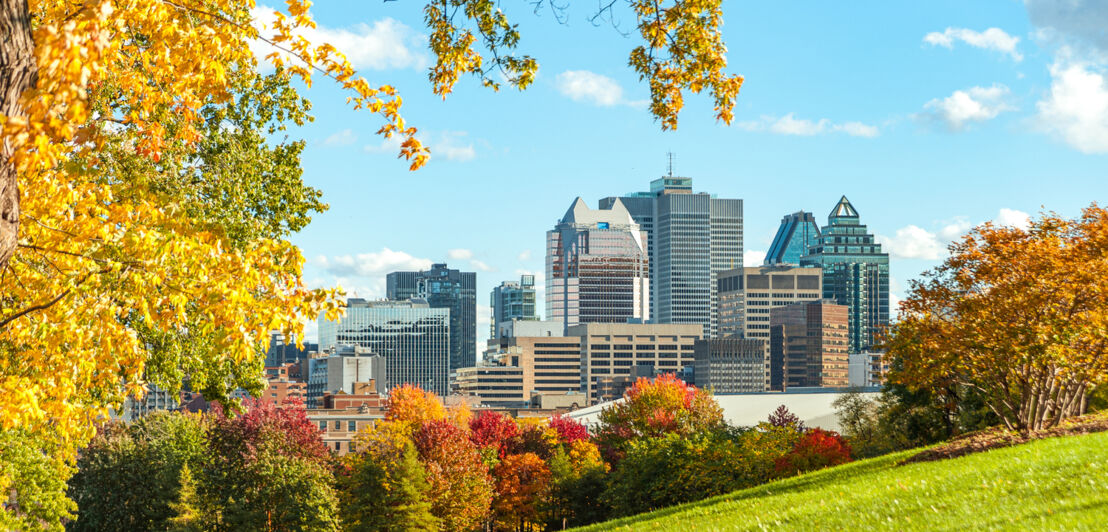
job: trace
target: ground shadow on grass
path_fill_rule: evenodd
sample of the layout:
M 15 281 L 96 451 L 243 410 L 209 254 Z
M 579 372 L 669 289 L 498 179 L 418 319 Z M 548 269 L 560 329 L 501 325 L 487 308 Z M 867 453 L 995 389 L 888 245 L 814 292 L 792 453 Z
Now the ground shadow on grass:
M 817 489 L 849 479 L 855 479 L 873 474 L 895 467 L 899 461 L 911 453 L 896 453 L 806 473 L 795 477 L 786 478 L 697 501 L 690 502 L 663 508 L 598 524 L 593 526 L 604 525 L 605 528 L 631 525 L 648 520 L 662 519 L 686 511 L 701 509 L 723 503 L 739 502 L 748 499 L 777 496 L 802 491 Z M 721 513 L 729 510 L 721 506 L 710 513 Z

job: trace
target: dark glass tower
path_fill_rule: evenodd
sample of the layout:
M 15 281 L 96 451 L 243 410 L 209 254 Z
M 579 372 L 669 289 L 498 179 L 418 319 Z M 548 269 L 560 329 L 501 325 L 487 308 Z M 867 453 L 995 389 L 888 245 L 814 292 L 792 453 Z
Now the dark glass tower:
M 791 264 L 796 265 L 800 263 L 801 257 L 807 255 L 810 248 L 817 245 L 820 231 L 814 215 L 808 212 L 798 211 L 798 212 L 784 216 L 765 258 L 765 265 Z
M 881 246 L 874 241 L 874 237 L 860 221 L 858 213 L 844 195 L 828 216 L 828 225 L 822 229 L 816 246 L 811 248 L 808 255 L 800 259 L 801 266 L 822 267 L 824 298 L 848 307 L 849 353 L 857 353 L 869 350 L 874 343 L 877 334 L 889 324 L 889 261 L 887 253 L 881 253 Z
M 521 275 L 520 282 L 505 281 L 493 289 L 490 298 L 490 302 L 492 309 L 492 319 L 490 325 L 490 338 L 495 339 L 499 337 L 497 328 L 500 323 L 514 319 L 529 321 L 539 320 L 536 311 L 535 275 Z
M 476 365 L 476 274 L 448 268 L 446 263 L 432 265 L 431 270 L 416 272 L 395 272 L 388 274 L 386 296 L 391 300 L 405 300 L 412 297 L 424 298 L 431 308 L 443 308 L 450 309 L 450 370 Z

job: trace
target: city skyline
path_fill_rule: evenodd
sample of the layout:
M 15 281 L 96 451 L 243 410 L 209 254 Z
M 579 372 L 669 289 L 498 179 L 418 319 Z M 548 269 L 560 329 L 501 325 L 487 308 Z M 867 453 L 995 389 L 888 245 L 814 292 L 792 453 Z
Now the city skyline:
M 909 281 L 939 262 L 948 243 L 973 225 L 992 220 L 1017 224 L 1045 208 L 1072 217 L 1092 200 L 1108 197 L 1103 171 L 1107 156 L 1092 142 L 1108 137 L 1108 120 L 1091 110 L 1087 120 L 1066 122 L 1059 110 L 1069 84 L 1086 79 L 1090 95 L 1108 93 L 1095 45 L 1080 29 L 1033 8 L 1041 2 L 995 2 L 971 5 L 950 1 L 917 6 L 870 3 L 788 9 L 789 17 L 778 16 L 769 6 L 738 4 L 723 7 L 730 70 L 746 76 L 732 127 L 716 124 L 705 96 L 689 96 L 678 130 L 664 133 L 641 104 L 648 90 L 625 65 L 630 42 L 610 27 L 586 24 L 587 5 L 570 10 L 570 29 L 525 10 L 508 14 L 524 35 L 521 44 L 540 61 L 539 76 L 528 92 L 490 91 L 465 77 L 445 103 L 428 91 L 418 5 L 326 3 L 314 7 L 320 35 L 342 37 L 356 64 L 372 80 L 389 79 L 403 95 L 405 116 L 431 145 L 433 158 L 425 169 L 411 173 L 395 156 L 395 147 L 373 134 L 379 125 L 375 117 L 350 110 L 342 94 L 322 83 L 307 91 L 317 120 L 289 134 L 308 141 L 303 156 L 305 182 L 320 189 L 331 208 L 291 239 L 306 255 L 305 279 L 311 286 L 343 286 L 352 297 L 383 297 L 385 272 L 421 269 L 436 261 L 477 272 L 481 297 L 502 281 L 543 272 L 543 235 L 576 195 L 594 207 L 598 199 L 640 191 L 645 183 L 667 174 L 668 152 L 675 153 L 673 173 L 694 178 L 698 190 L 744 201 L 744 249 L 747 260 L 768 250 L 782 216 L 802 210 L 821 218 L 839 196 L 848 196 L 890 254 L 892 303 L 904 297 Z M 1089 143 L 1071 143 L 1065 133 L 1084 124 Z M 477 330 L 489 329 L 489 309 L 479 304 Z M 1006 52 L 984 34 L 1008 36 Z M 545 279 L 536 278 L 541 309 Z

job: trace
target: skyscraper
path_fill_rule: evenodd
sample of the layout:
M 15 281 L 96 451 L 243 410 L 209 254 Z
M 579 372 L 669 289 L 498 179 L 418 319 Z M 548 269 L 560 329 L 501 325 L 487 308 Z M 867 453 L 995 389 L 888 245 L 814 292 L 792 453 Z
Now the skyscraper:
M 828 216 L 828 224 L 821 231 L 817 245 L 809 250 L 809 254 L 800 260 L 802 266 L 822 267 L 823 297 L 848 308 L 848 320 L 850 336 L 849 353 L 857 353 L 870 350 L 878 333 L 889 324 L 889 259 L 887 254 L 881 252 L 881 246 L 860 222 L 859 214 L 844 195 Z
M 772 309 L 770 316 L 770 343 L 771 389 L 781 391 L 797 387 L 819 387 L 844 388 L 849 385 L 847 345 L 848 341 L 847 308 L 828 301 L 803 302 Z
M 536 291 L 534 285 L 534 275 L 522 275 L 519 282 L 505 281 L 498 286 L 493 288 L 490 298 L 490 305 L 492 309 L 492 319 L 490 325 L 490 338 L 498 338 L 498 325 L 502 322 L 513 320 L 532 321 L 539 320 L 536 311 Z
M 476 362 L 476 274 L 448 268 L 446 263 L 432 264 L 431 270 L 415 272 L 394 272 L 387 274 L 387 299 L 401 301 L 414 297 L 425 299 L 431 308 L 439 308 L 450 309 L 450 370 L 473 366 Z
M 765 258 L 765 265 L 787 264 L 798 265 L 802 257 L 808 254 L 810 248 L 817 245 L 820 233 L 818 225 L 813 214 L 805 211 L 798 212 L 784 216 Z
M 406 383 L 415 385 L 444 396 L 449 388 L 450 333 L 451 311 L 447 308 L 431 308 L 426 301 L 416 299 L 405 301 L 370 301 L 348 298 L 345 315 L 337 321 L 332 321 L 321 315 L 319 319 L 320 349 L 324 351 L 339 350 L 341 346 L 358 346 L 367 349 L 369 353 L 385 357 L 387 385 L 390 389 Z
M 691 178 L 670 175 L 652 181 L 650 193 L 638 192 L 621 198 L 610 197 L 600 200 L 600 208 L 608 208 L 617 201 L 626 202 L 631 215 L 648 233 L 648 248 L 651 271 L 651 315 L 656 323 L 693 323 L 703 325 L 705 335 L 716 335 L 718 326 L 716 276 L 719 271 L 742 267 L 743 228 L 742 199 L 720 199 L 706 193 L 693 193 Z
M 546 316 L 548 320 L 561 322 L 565 328 L 582 323 L 625 323 L 629 320 L 649 320 L 649 268 L 645 235 L 621 202 L 615 201 L 609 209 L 592 210 L 578 197 L 552 231 L 547 231 L 546 260 Z

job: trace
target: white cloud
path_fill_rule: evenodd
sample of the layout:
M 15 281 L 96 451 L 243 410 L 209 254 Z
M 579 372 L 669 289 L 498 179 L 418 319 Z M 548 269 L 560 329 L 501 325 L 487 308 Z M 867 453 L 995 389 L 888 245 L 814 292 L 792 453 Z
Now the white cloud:
M 1012 36 L 997 27 L 989 28 L 983 32 L 979 32 L 969 29 L 948 27 L 943 33 L 933 32 L 926 34 L 923 40 L 930 44 L 951 49 L 955 41 L 961 41 L 974 47 L 1002 52 L 1009 55 L 1013 60 L 1018 62 L 1022 60 L 1024 56 L 1016 49 L 1021 38 Z
M 811 136 L 828 133 L 844 133 L 851 136 L 871 138 L 879 135 L 878 127 L 858 122 L 835 123 L 826 118 L 815 121 L 795 118 L 792 112 L 779 118 L 767 115 L 763 115 L 759 120 L 738 122 L 737 126 L 748 131 L 769 131 L 776 134 L 803 136 Z
M 938 233 L 938 237 L 944 242 L 952 242 L 961 237 L 974 226 L 973 224 L 963 217 L 959 217 L 949 222 L 945 223 Z
M 1102 59 L 1108 60 L 1108 27 L 1108 4 L 1102 0 L 1025 0 L 1030 21 L 1049 38 L 1053 37 L 1065 43 L 1094 50 L 1103 55 Z
M 421 270 L 430 268 L 432 261 L 428 259 L 419 258 L 402 251 L 395 251 L 386 247 L 378 252 L 361 253 L 356 255 L 322 256 L 317 257 L 314 262 L 318 267 L 339 278 L 364 277 L 379 277 L 393 271 L 406 270 L 410 271 Z
M 467 260 L 472 258 L 473 254 L 471 250 L 459 248 L 460 249 L 454 249 L 448 250 L 447 255 L 449 259 L 458 260 Z
M 406 25 L 391 18 L 385 18 L 369 24 L 357 24 L 348 29 L 330 28 L 320 25 L 315 28 L 301 28 L 298 33 L 314 44 L 328 43 L 343 53 L 355 68 L 376 70 L 395 69 L 423 69 L 430 63 L 426 54 L 427 38 Z M 274 9 L 260 4 L 250 11 L 260 35 L 273 36 L 273 24 L 276 18 Z M 251 47 L 256 57 L 263 63 L 266 55 L 275 52 L 288 55 L 265 42 L 259 40 L 252 43 Z
M 1036 120 L 1040 129 L 1059 137 L 1075 149 L 1087 154 L 1108 153 L 1108 77 L 1104 68 L 1088 62 L 1068 60 L 1071 52 L 1064 48 L 1050 68 L 1052 80 L 1050 91 L 1037 105 L 1038 112 Z
M 766 252 L 762 250 L 744 250 L 743 255 L 743 263 L 744 267 L 750 267 L 759 266 L 763 264 L 766 254 Z
M 626 105 L 636 107 L 646 105 L 646 101 L 629 101 L 625 99 L 622 87 L 616 80 L 603 75 L 584 70 L 568 70 L 559 74 L 555 81 L 559 92 L 575 101 L 589 103 L 600 106 Z
M 350 129 L 345 129 L 331 135 L 324 140 L 323 144 L 329 146 L 346 146 L 354 143 L 357 139 L 356 134 Z
M 998 214 L 994 221 L 999 225 L 1009 226 L 1025 230 L 1030 226 L 1030 216 L 1028 213 L 1014 209 L 1002 208 Z
M 378 143 L 365 145 L 363 149 L 369 153 L 389 153 L 399 155 L 401 148 L 401 144 L 403 141 L 403 137 L 399 135 L 393 135 L 391 138 L 383 139 Z
M 924 104 L 925 112 L 916 116 L 919 118 L 944 123 L 951 131 L 959 131 L 965 128 L 969 123 L 978 123 L 993 119 L 1002 112 L 1009 111 L 1015 109 L 1006 102 L 1010 94 L 1008 87 L 1001 85 L 994 85 L 990 87 L 975 87 L 965 90 L 958 90 L 946 98 L 941 99 L 934 99 Z
M 530 260 L 531 256 L 531 251 L 529 250 L 525 250 L 521 252 L 520 252 L 517 258 L 520 261 L 526 261 Z
M 876 240 L 883 246 L 883 250 L 889 253 L 891 257 L 906 259 L 938 260 L 945 255 L 946 247 L 944 243 L 940 241 L 938 235 L 915 225 L 909 225 L 898 230 L 893 238 L 877 234 Z
M 485 263 L 481 261 L 473 258 L 470 262 L 471 267 L 478 271 L 487 272 L 491 272 L 495 270 L 494 268 Z

